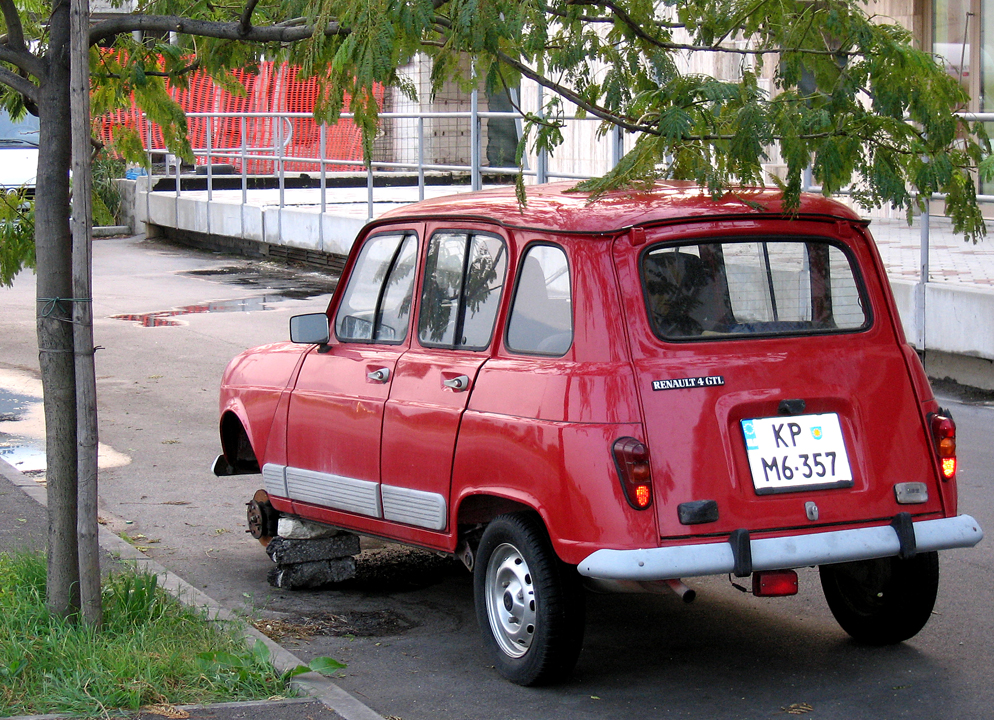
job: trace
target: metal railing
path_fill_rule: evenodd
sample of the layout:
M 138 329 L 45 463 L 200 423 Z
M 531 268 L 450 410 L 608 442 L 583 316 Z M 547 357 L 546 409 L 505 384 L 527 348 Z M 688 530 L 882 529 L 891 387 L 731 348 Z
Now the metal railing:
M 351 168 L 366 175 L 367 199 L 367 221 L 373 217 L 377 173 L 409 171 L 417 176 L 418 200 L 425 198 L 426 173 L 439 172 L 465 173 L 472 190 L 482 189 L 484 173 L 491 176 L 522 174 L 540 184 L 555 179 L 587 179 L 594 175 L 551 170 L 547 151 L 541 149 L 534 153 L 535 167 L 521 170 L 517 167 L 484 165 L 482 158 L 482 123 L 494 119 L 509 119 L 517 122 L 519 138 L 522 116 L 517 112 L 480 111 L 474 90 L 469 111 L 386 112 L 379 115 L 382 124 L 402 120 L 416 120 L 416 160 L 400 161 L 393 159 L 365 161 L 356 157 L 334 157 L 326 154 L 328 125 L 319 124 L 318 154 L 310 156 L 287 155 L 293 137 L 293 121 L 314 121 L 311 113 L 241 113 L 207 112 L 186 114 L 191 123 L 201 120 L 206 124 L 204 147 L 193 147 L 193 155 L 205 165 L 208 206 L 214 200 L 215 182 L 214 166 L 220 162 L 234 162 L 240 166 L 242 204 L 247 204 L 250 178 L 256 175 L 247 171 L 252 162 L 272 163 L 279 191 L 279 209 L 286 205 L 287 164 L 313 166 L 317 173 L 321 213 L 326 212 L 329 166 Z M 470 164 L 443 162 L 426 158 L 426 123 L 446 119 L 468 120 L 470 127 Z M 150 166 L 154 157 L 165 156 L 166 175 L 174 174 L 176 198 L 182 194 L 182 167 L 166 147 L 152 148 L 154 134 L 151 123 L 146 120 L 144 133 Z M 216 147 L 212 145 L 217 123 L 237 119 L 240 124 L 240 144 L 235 147 Z M 273 122 L 272 145 L 248 145 L 248 121 Z M 610 144 L 610 167 L 617 163 L 623 154 L 623 136 L 617 128 L 605 142 Z M 600 122 L 599 118 L 568 116 L 563 120 L 580 123 Z M 350 113 L 341 113 L 342 121 L 350 122 L 354 116 Z M 539 91 L 537 101 L 540 109 L 543 95 Z

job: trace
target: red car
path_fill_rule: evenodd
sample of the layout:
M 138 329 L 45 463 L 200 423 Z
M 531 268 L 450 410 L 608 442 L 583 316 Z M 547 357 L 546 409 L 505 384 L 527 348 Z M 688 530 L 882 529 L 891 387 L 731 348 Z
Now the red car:
M 582 646 L 585 587 L 689 591 L 680 578 L 728 573 L 751 578 L 757 596 L 796 593 L 796 568 L 818 565 L 827 602 L 845 632 L 866 643 L 896 643 L 915 635 L 929 619 L 938 584 L 937 550 L 976 545 L 983 535 L 975 519 L 957 513 L 955 424 L 938 406 L 918 357 L 904 337 L 885 271 L 864 220 L 834 200 L 806 195 L 796 213 L 782 212 L 778 193 L 762 190 L 731 191 L 718 201 L 694 186 L 670 182 L 645 191 L 610 194 L 595 201 L 560 184 L 531 187 L 522 206 L 511 187 L 426 201 L 393 211 L 367 226 L 358 238 L 327 312 L 291 319 L 291 340 L 245 351 L 225 371 L 220 397 L 222 456 L 214 467 L 217 474 L 260 473 L 273 511 L 458 556 L 473 570 L 477 616 L 498 670 L 514 683 L 531 684 L 561 679 L 572 670 Z

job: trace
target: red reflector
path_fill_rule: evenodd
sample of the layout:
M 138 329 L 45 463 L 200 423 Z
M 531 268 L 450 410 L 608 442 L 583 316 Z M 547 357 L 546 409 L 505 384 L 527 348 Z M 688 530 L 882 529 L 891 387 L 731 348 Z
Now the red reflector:
M 647 447 L 642 442 L 632 437 L 617 438 L 612 447 L 612 453 L 618 474 L 626 499 L 631 506 L 638 510 L 643 510 L 649 507 L 652 501 L 651 471 Z
M 754 595 L 762 597 L 797 595 L 798 591 L 798 576 L 794 570 L 778 570 L 774 571 L 762 571 L 753 573 L 753 591 Z
M 945 479 L 951 479 L 954 477 L 956 470 L 956 458 L 943 458 L 941 461 L 942 474 Z

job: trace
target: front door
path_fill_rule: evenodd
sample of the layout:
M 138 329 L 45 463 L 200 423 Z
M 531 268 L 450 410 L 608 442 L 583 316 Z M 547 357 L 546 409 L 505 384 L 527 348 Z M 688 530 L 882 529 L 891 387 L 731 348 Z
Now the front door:
M 395 377 L 385 409 L 383 424 L 381 491 L 384 519 L 437 531 L 447 528 L 449 488 L 457 431 L 480 368 L 491 355 L 495 326 L 508 264 L 506 241 L 497 232 L 435 228 L 428 242 L 420 299 L 416 338 L 397 362 Z
M 304 361 L 290 403 L 287 438 L 287 491 L 298 513 L 308 515 L 307 506 L 318 506 L 374 517 L 382 517 L 378 486 L 380 475 L 379 455 L 383 410 L 393 384 L 397 361 L 410 344 L 410 319 L 418 253 L 418 228 L 411 227 L 379 233 L 367 239 L 350 274 L 348 285 L 334 313 L 330 344 L 312 350 Z

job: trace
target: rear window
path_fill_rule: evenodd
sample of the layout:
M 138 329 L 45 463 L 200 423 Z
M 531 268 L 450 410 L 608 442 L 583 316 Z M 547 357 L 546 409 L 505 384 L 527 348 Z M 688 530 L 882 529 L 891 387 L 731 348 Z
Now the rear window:
M 849 256 L 842 248 L 822 240 L 767 238 L 749 241 L 715 242 L 650 248 L 642 255 L 641 274 L 650 322 L 656 335 L 666 340 L 688 340 L 704 338 L 859 331 L 868 327 L 871 317 L 861 289 L 861 283 Z

